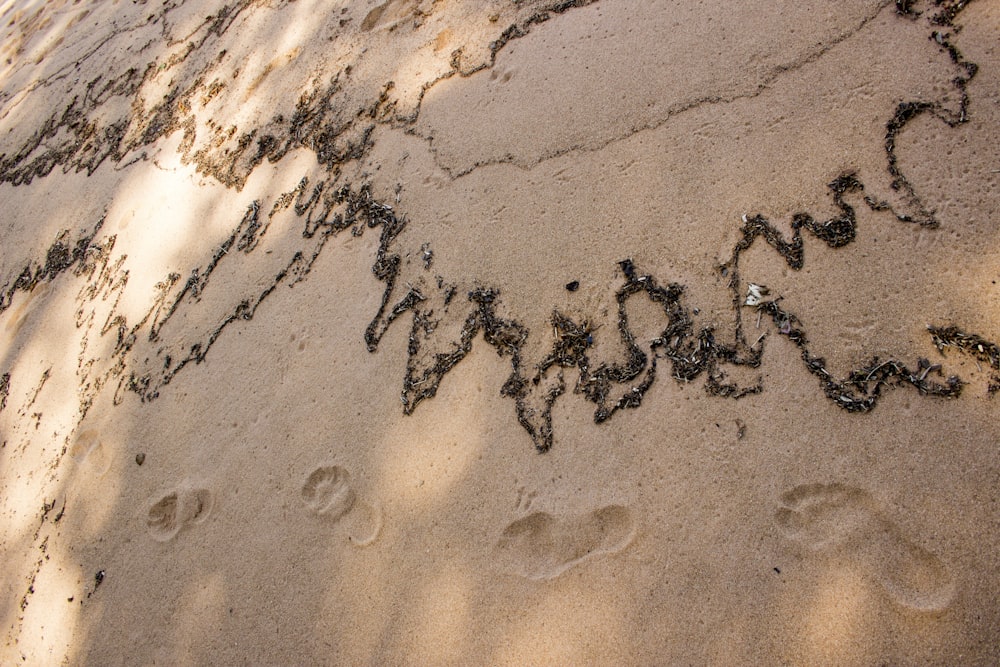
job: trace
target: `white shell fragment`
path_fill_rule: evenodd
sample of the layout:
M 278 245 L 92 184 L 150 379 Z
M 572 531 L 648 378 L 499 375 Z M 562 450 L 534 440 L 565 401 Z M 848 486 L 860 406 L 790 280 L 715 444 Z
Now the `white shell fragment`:
M 760 304 L 763 300 L 763 298 L 769 294 L 769 290 L 766 286 L 750 283 L 748 286 L 748 293 L 745 301 L 745 305 L 750 306 L 755 306 Z

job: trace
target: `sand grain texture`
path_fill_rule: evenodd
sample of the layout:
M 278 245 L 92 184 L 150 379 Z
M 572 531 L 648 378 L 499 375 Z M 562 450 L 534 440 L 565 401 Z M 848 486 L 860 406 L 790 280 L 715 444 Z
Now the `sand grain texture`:
M 998 460 L 999 312 L 1000 6 L 996 1 L 744 3 L 617 0 L 431 1 L 44 2 L 7 0 L 0 5 L 0 611 L 1 664 L 995 664 L 1000 661 Z

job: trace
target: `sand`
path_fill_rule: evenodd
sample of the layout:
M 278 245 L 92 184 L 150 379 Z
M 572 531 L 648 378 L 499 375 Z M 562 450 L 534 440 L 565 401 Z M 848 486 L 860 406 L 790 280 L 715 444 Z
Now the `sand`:
M 996 1 L 784 3 L 507 0 L 58 2 L 0 1 L 0 570 L 1 664 L 943 664 L 996 664 L 1000 659 L 1000 529 L 997 389 L 1000 385 L 1000 263 L 997 188 L 1000 177 L 1000 5 Z

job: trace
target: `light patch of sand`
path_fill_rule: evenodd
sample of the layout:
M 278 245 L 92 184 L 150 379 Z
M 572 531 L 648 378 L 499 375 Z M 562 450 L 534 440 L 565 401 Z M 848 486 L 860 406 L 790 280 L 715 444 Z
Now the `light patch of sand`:
M 514 664 L 990 664 L 998 661 L 997 488 L 995 388 L 1000 382 L 1000 259 L 995 255 L 1000 134 L 996 2 L 816 2 L 795 4 L 610 0 L 161 3 L 0 1 L 0 232 L 0 620 L 3 664 L 95 663 Z M 743 303 L 750 283 L 768 287 L 761 308 Z

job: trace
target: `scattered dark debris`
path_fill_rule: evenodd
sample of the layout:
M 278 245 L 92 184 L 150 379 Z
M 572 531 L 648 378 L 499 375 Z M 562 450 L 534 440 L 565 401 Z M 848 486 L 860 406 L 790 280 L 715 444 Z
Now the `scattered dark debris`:
M 135 457 L 135 461 L 138 466 L 142 466 L 144 462 L 146 457 L 145 453 L 141 452 L 137 453 Z
M 78 272 L 93 247 L 93 241 L 102 228 L 105 221 L 102 217 L 91 230 L 85 232 L 78 238 L 71 242 L 69 229 L 62 231 L 55 239 L 47 251 L 45 263 L 30 262 L 21 270 L 13 281 L 5 284 L 0 290 L 0 313 L 8 309 L 17 291 L 30 292 L 40 283 L 51 281 L 64 272 L 71 269 Z M 9 382 L 9 374 L 5 374 L 0 381 L 0 400 L 6 397 L 5 391 Z
M 9 393 L 10 381 L 10 373 L 3 373 L 0 377 L 0 413 L 4 410 L 6 406 Z M 0 312 L 2 312 L 2 308 L 0 308 Z
M 579 288 L 580 284 L 578 280 L 573 280 L 565 285 L 565 289 L 570 292 L 576 292 Z
M 897 14 L 909 17 L 915 19 L 920 15 L 920 12 L 914 10 L 913 7 L 915 0 L 895 0 L 896 12 Z
M 54 498 L 51 503 L 43 500 L 42 510 L 39 525 L 44 524 L 52 510 L 56 507 L 57 502 Z M 61 519 L 65 509 L 65 501 L 62 507 L 53 520 L 54 523 Z
M 955 349 L 969 355 L 978 360 L 987 363 L 994 371 L 1000 371 L 1000 347 L 993 343 L 977 335 L 967 333 L 954 326 L 942 327 L 929 326 L 928 330 L 931 334 L 934 343 L 940 352 L 944 353 L 950 349 Z
M 719 269 L 731 289 L 736 328 L 733 342 L 718 341 L 714 328 L 694 325 L 698 310 L 685 305 L 682 284 L 658 282 L 652 275 L 641 273 L 630 258 L 618 263 L 625 281 L 617 292 L 618 336 L 625 349 L 624 362 L 594 364 L 590 357 L 595 327 L 553 311 L 551 322 L 555 337 L 551 351 L 534 368 L 521 355 L 529 331 L 521 322 L 498 315 L 499 291 L 484 285 L 468 292 L 463 306 L 470 308 L 458 338 L 449 350 L 436 353 L 430 367 L 416 365 L 423 341 L 435 331 L 437 320 L 421 289 L 407 285 L 401 298 L 396 294 L 402 261 L 393 244 L 408 222 L 389 206 L 373 200 L 369 185 L 340 184 L 340 166 L 369 152 L 375 124 L 414 121 L 398 116 L 389 94 L 394 84 L 386 82 L 377 98 L 346 120 L 335 102 L 352 74 L 350 66 L 299 99 L 293 114 L 272 117 L 267 132 L 232 129 L 236 141 L 217 153 L 193 150 L 193 128 L 187 115 L 193 96 L 205 94 L 207 78 L 199 77 L 185 89 L 173 86 L 149 112 L 134 104 L 133 117 L 100 128 L 88 119 L 91 108 L 76 100 L 53 114 L 25 146 L 0 156 L 0 183 L 26 184 L 58 167 L 91 173 L 107 158 L 118 161 L 178 129 L 185 133 L 181 151 L 200 171 L 230 187 L 241 188 L 250 172 L 265 160 L 276 162 L 294 149 L 308 147 L 329 170 L 328 178 L 310 187 L 305 178 L 266 214 L 254 200 L 230 237 L 218 246 L 207 265 L 194 269 L 182 284 L 180 274 L 171 274 L 160 286 L 161 294 L 147 316 L 128 329 L 122 318 L 110 319 L 106 330 L 116 331 L 118 364 L 104 377 L 91 379 L 88 392 L 119 375 L 122 386 L 151 401 L 187 364 L 201 362 L 224 329 L 232 323 L 252 319 L 258 306 L 280 285 L 303 281 L 330 237 L 345 230 L 357 236 L 379 227 L 379 241 L 372 272 L 385 286 L 379 309 L 363 334 L 369 351 L 375 351 L 388 328 L 407 312 L 412 319 L 402 397 L 404 413 L 410 414 L 420 401 L 434 396 L 443 377 L 466 356 L 479 335 L 511 362 L 511 373 L 500 393 L 514 399 L 517 416 L 541 452 L 552 446 L 551 410 L 556 399 L 566 391 L 565 371 L 577 369 L 572 389 L 596 405 L 594 421 L 603 423 L 619 410 L 638 407 L 664 361 L 676 383 L 688 384 L 704 374 L 707 394 L 735 399 L 762 391 L 762 383 L 744 387 L 726 381 L 725 365 L 759 368 L 765 339 L 748 344 L 743 329 L 739 258 L 760 236 L 796 271 L 804 263 L 803 229 L 833 249 L 850 244 L 856 237 L 855 211 L 844 197 L 863 193 L 864 185 L 850 172 L 828 184 L 839 214 L 822 222 L 803 212 L 793 216 L 790 239 L 761 215 L 745 219 L 731 259 Z M 164 352 L 164 366 L 155 372 L 141 372 L 125 363 L 143 327 L 149 325 L 149 340 L 156 343 L 163 326 L 187 305 L 199 299 L 219 263 L 232 251 L 253 253 L 276 212 L 293 205 L 296 215 L 306 218 L 302 238 L 315 239 L 312 254 L 297 253 L 257 296 L 241 301 L 206 338 L 176 356 Z M 871 410 L 884 389 L 908 384 L 926 395 L 953 397 L 961 393 L 962 381 L 952 376 L 939 383 L 940 368 L 922 359 L 912 369 L 898 361 L 877 359 L 839 379 L 829 374 L 823 358 L 812 354 L 802 322 L 773 299 L 756 304 L 758 314 L 770 316 L 778 333 L 798 346 L 802 360 L 833 402 L 851 413 Z M 936 102 L 901 102 L 886 125 L 885 148 L 893 189 L 901 194 L 908 212 L 903 214 L 865 194 L 864 201 L 874 211 L 890 211 L 898 220 L 930 227 L 938 225 L 898 166 L 895 139 L 912 120 L 929 113 L 953 127 L 968 121 L 968 83 L 976 75 L 976 65 L 965 60 L 945 32 L 936 30 L 929 36 L 965 73 L 952 82 L 960 94 L 959 111 L 952 112 Z M 28 291 L 68 270 L 93 281 L 92 294 L 83 291 L 81 298 L 98 298 L 99 290 L 124 285 L 120 261 L 112 258 L 114 238 L 94 243 L 103 221 L 74 241 L 67 230 L 58 236 L 47 251 L 44 264 L 30 264 L 0 291 L 0 313 L 8 308 L 16 290 Z M 500 49 L 550 17 L 594 0 L 556 0 L 503 32 L 491 45 L 489 62 L 467 72 L 460 68 L 461 53 L 452 60 L 460 76 L 492 66 Z M 132 98 L 170 62 L 93 81 L 87 99 Z M 998 370 L 998 346 L 953 327 L 929 328 L 939 350 L 958 349 Z M 640 345 L 630 327 L 627 306 L 633 298 L 648 299 L 661 308 L 665 327 L 655 339 Z M 222 35 L 251 4 L 245 0 L 208 18 L 209 34 Z M 948 27 L 967 1 L 936 0 L 932 24 Z M 897 13 L 916 19 L 913 0 L 896 0 Z M 0 411 L 5 406 L 10 377 L 0 375 Z M 457 287 L 448 285 L 443 307 L 456 306 Z M 430 268 L 434 256 L 428 245 L 420 247 L 425 270 Z M 995 375 L 989 392 L 1000 391 L 1000 376 Z M 80 399 L 84 415 L 93 396 Z M 571 293 L 580 287 L 576 279 L 565 286 Z M 105 576 L 102 569 L 95 578 L 95 591 Z
M 795 327 L 783 334 L 798 347 L 807 369 L 820 379 L 824 393 L 840 407 L 850 412 L 867 412 L 874 408 L 883 390 L 906 384 L 914 386 L 921 394 L 952 398 L 960 395 L 963 384 L 959 377 L 951 376 L 946 379 L 944 384 L 928 380 L 927 376 L 932 369 L 925 359 L 918 363 L 916 371 L 895 360 L 883 361 L 876 357 L 866 366 L 850 372 L 845 379 L 836 379 L 826 368 L 826 361 L 821 357 L 816 357 L 809 352 L 807 338 L 801 328 Z M 797 318 L 781 309 L 776 302 L 771 301 L 760 305 L 761 310 L 771 317 L 776 326 L 781 322 L 798 322 Z
M 230 187 L 243 188 L 250 173 L 264 161 L 276 162 L 295 149 L 308 148 L 315 153 L 319 162 L 332 170 L 367 153 L 376 124 L 415 121 L 415 115 L 403 116 L 388 96 L 395 83 L 385 81 L 379 94 L 357 109 L 342 102 L 343 92 L 354 71 L 350 64 L 302 94 L 291 113 L 276 113 L 259 128 L 241 130 L 235 126 L 210 128 L 211 140 L 200 137 L 203 147 L 195 149 L 196 128 L 190 111 L 198 100 L 207 101 L 219 93 L 220 85 L 213 70 L 223 58 L 210 59 L 193 79 L 179 78 L 149 109 L 143 96 L 151 83 L 182 64 L 194 50 L 209 49 L 246 13 L 259 5 L 251 0 L 239 0 L 203 20 L 184 50 L 162 62 L 153 61 L 143 68 L 131 67 L 118 74 L 103 72 L 86 84 L 85 94 L 72 97 L 40 120 L 38 129 L 19 147 L 8 153 L 0 153 L 0 181 L 18 185 L 31 183 L 34 178 L 46 176 L 56 168 L 91 174 L 107 159 L 116 164 L 176 131 L 182 132 L 181 152 L 205 174 Z M 461 67 L 460 57 L 452 60 L 453 71 L 441 76 L 468 75 L 494 65 L 498 52 L 512 40 L 528 35 L 532 26 L 575 7 L 585 6 L 597 0 L 557 0 L 539 4 L 538 10 L 505 29 L 490 45 L 488 61 L 469 68 Z M 101 118 L 101 106 L 115 98 L 128 101 L 129 114 Z
M 733 343 L 720 343 L 711 327 L 695 328 L 692 309 L 683 304 L 684 286 L 674 283 L 661 285 L 653 276 L 641 273 L 630 258 L 618 263 L 625 282 L 615 295 L 618 306 L 618 335 L 626 352 L 624 362 L 594 365 L 588 354 L 594 339 L 594 326 L 554 312 L 550 321 L 555 337 L 552 350 L 532 371 L 527 368 L 521 352 L 529 331 L 520 323 L 497 315 L 500 294 L 496 289 L 480 288 L 468 292 L 466 302 L 471 309 L 452 349 L 437 354 L 430 365 L 416 364 L 423 340 L 434 333 L 436 322 L 432 309 L 424 310 L 425 296 L 413 286 L 392 306 L 402 262 L 392 245 L 407 224 L 390 207 L 375 201 L 367 184 L 356 190 L 347 184 L 335 189 L 321 182 L 310 189 L 305 178 L 296 190 L 295 212 L 307 219 L 303 235 L 319 239 L 310 259 L 298 255 L 255 300 L 240 302 L 204 343 L 193 345 L 185 358 L 167 357 L 161 376 L 130 374 L 127 386 L 146 400 L 156 399 L 160 388 L 189 363 L 202 361 L 225 327 L 233 322 L 251 319 L 259 304 L 281 283 L 303 280 L 329 237 L 346 230 L 359 235 L 366 229 L 380 228 L 380 239 L 372 272 L 385 286 L 380 307 L 364 333 L 369 351 L 375 351 L 388 328 L 407 312 L 412 319 L 402 397 L 404 412 L 410 414 L 421 401 L 434 396 L 444 376 L 467 355 L 478 334 L 511 361 L 512 371 L 500 393 L 514 399 L 517 417 L 542 452 L 552 447 L 551 408 L 567 388 L 563 371 L 576 367 L 579 377 L 571 389 L 597 405 L 594 420 L 600 424 L 621 409 L 638 407 L 655 380 L 660 360 L 670 363 L 669 373 L 679 384 L 691 383 L 704 373 L 707 394 L 736 399 L 762 391 L 762 383 L 746 387 L 726 382 L 725 364 L 758 368 L 763 350 L 763 338 L 748 345 L 742 328 L 739 257 L 760 236 L 795 270 L 803 266 L 803 228 L 835 248 L 851 242 L 855 235 L 855 213 L 843 196 L 864 188 L 850 173 L 830 183 L 833 200 L 842 213 L 824 222 L 799 213 L 793 220 L 791 241 L 760 215 L 747 219 L 731 259 L 727 264 L 737 331 Z M 958 396 L 962 381 L 949 377 L 943 385 L 929 378 L 940 369 L 923 359 L 914 370 L 895 360 L 877 360 L 839 380 L 826 371 L 824 359 L 811 354 L 802 322 L 774 301 L 761 300 L 756 311 L 771 318 L 778 332 L 798 346 L 807 369 L 819 378 L 825 394 L 845 411 L 862 412 L 872 409 L 884 388 L 908 383 L 927 395 Z M 204 268 L 194 270 L 175 299 L 159 301 L 149 316 L 129 331 L 119 332 L 119 351 L 124 356 L 135 342 L 139 327 L 150 321 L 152 340 L 184 304 L 198 299 L 223 256 L 243 238 L 258 238 L 265 228 L 251 206 L 241 223 Z M 633 298 L 647 298 L 661 308 L 666 326 L 644 351 L 630 328 L 627 306 Z M 951 347 L 977 355 L 995 366 L 998 348 L 982 338 L 946 329 L 931 329 L 939 348 Z M 99 259 L 108 260 L 107 248 L 89 249 L 81 272 L 94 273 Z M 444 307 L 451 305 L 458 290 L 437 277 L 438 288 L 445 291 Z
M 94 584 L 93 588 L 87 595 L 88 599 L 94 594 L 101 585 L 106 578 L 106 570 L 102 569 L 96 572 L 94 576 Z
M 28 580 L 28 585 L 19 603 L 19 607 L 22 612 L 26 609 L 30 602 L 29 598 L 35 593 L 35 583 L 41 569 L 45 562 L 49 560 L 48 551 L 48 542 L 49 538 L 47 535 L 38 546 L 40 556 L 35 562 Z M 34 536 L 34 540 L 38 541 L 41 528 L 41 524 L 36 530 Z M 44 523 L 45 516 L 43 515 L 42 522 Z M 46 509 L 45 514 L 50 511 Z
M 746 424 L 740 419 L 736 419 L 735 421 L 737 429 L 737 440 L 741 440 L 745 437 L 746 431 Z

